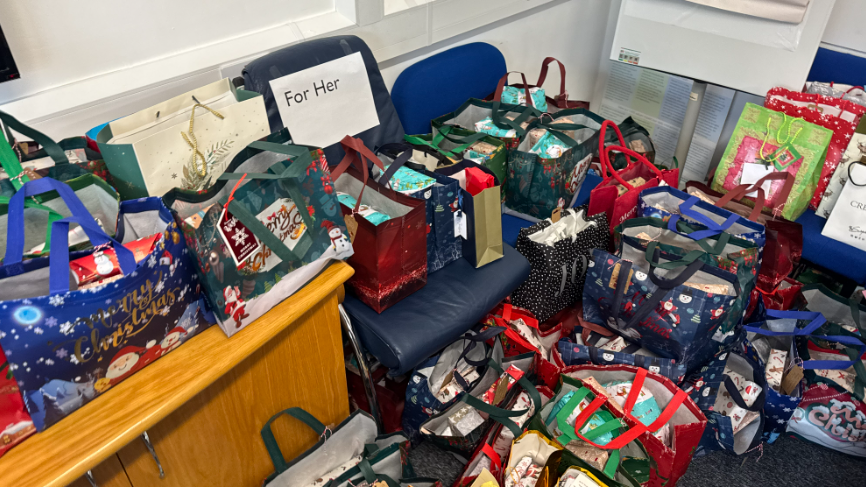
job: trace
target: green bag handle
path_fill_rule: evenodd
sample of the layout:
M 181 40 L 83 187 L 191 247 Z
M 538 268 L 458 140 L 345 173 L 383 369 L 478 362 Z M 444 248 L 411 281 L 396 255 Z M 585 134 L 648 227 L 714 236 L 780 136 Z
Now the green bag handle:
M 56 221 L 63 219 L 63 216 L 55 210 L 32 200 L 25 200 L 24 207 L 27 208 L 31 208 L 43 210 L 48 212 L 48 222 L 45 240 L 46 244 L 40 254 L 48 253 L 48 244 L 51 240 L 52 224 Z M 8 206 L 10 197 L 0 196 L 0 206 Z
M 581 124 L 562 122 L 557 123 L 555 119 L 551 116 L 551 122 L 545 124 L 542 120 L 545 114 L 542 114 L 536 127 L 545 129 L 563 142 L 572 147 L 578 146 L 578 142 L 571 137 L 566 135 L 563 131 L 571 131 L 585 129 L 594 129 L 591 127 Z
M 368 485 L 371 486 L 377 481 L 384 481 L 388 487 L 400 487 L 400 484 L 393 479 L 386 475 L 378 474 L 373 471 L 372 466 L 368 460 L 365 458 L 357 465 Z
M 265 424 L 261 430 L 261 435 L 267 451 L 274 465 L 276 473 L 279 474 L 288 469 L 288 464 L 283 455 L 272 432 L 271 426 L 274 421 L 284 414 L 299 420 L 314 430 L 319 437 L 323 437 L 328 430 L 323 423 L 322 423 L 311 414 L 299 407 L 293 407 L 282 411 L 271 417 Z
M 582 400 L 586 398 L 590 391 L 586 388 L 581 388 L 573 395 L 562 409 L 556 414 L 557 423 L 561 431 L 565 431 L 568 427 L 567 420 L 568 416 L 575 410 Z M 582 435 L 587 439 L 591 441 L 602 435 L 616 430 L 624 426 L 618 419 L 613 419 L 607 421 L 600 426 Z M 573 440 L 578 438 L 565 432 L 557 438 L 558 442 L 564 445 Z
M 463 152 L 476 142 L 485 138 L 488 134 L 480 133 L 476 133 L 462 138 L 451 134 L 452 126 L 446 125 L 440 128 L 438 133 L 429 141 L 417 136 L 404 135 L 404 140 L 411 144 L 427 146 L 435 150 L 446 157 L 453 159 L 460 159 Z M 446 139 L 461 145 L 449 151 L 440 147 L 441 142 Z
M 529 411 L 528 409 L 513 411 L 503 409 L 486 403 L 468 393 L 464 393 L 460 398 L 461 401 L 487 414 L 493 419 L 511 430 L 516 439 L 522 433 L 522 429 L 515 424 L 510 418 L 521 416 Z M 542 404 L 540 395 L 534 385 L 528 380 L 525 374 L 515 382 L 522 387 L 528 394 L 533 402 L 536 411 L 540 411 L 541 405 Z M 503 376 L 504 370 L 491 358 L 487 365 L 498 373 L 499 377 Z
M 26 175 L 22 175 L 23 169 L 17 155 L 12 149 L 11 144 L 13 140 L 11 130 L 15 131 L 29 137 L 42 146 L 46 153 L 54 160 L 55 164 L 68 164 L 69 162 L 64 150 L 52 139 L 46 135 L 26 125 L 7 113 L 0 111 L 0 119 L 6 127 L 6 136 L 0 143 L 0 164 L 6 172 L 15 189 L 19 190 L 23 184 L 30 180 Z
M 248 145 L 254 148 L 297 157 L 287 169 L 281 165 L 283 169 L 279 174 L 269 173 L 224 173 L 217 180 L 251 179 L 279 180 L 292 198 L 309 232 L 316 232 L 311 215 L 305 205 L 297 180 L 312 161 L 308 149 L 267 142 L 256 141 Z M 301 259 L 241 204 L 232 198 L 233 193 L 226 199 L 228 211 L 242 223 L 272 251 L 282 260 L 288 262 L 300 260 Z

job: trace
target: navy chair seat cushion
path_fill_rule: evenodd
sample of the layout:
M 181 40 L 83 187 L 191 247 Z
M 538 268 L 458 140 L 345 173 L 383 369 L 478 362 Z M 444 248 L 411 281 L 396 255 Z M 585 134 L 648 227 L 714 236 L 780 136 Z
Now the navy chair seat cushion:
M 394 376 L 406 373 L 435 353 L 451 343 L 476 324 L 503 299 L 528 278 L 530 270 L 529 262 L 509 245 L 503 245 L 505 257 L 476 270 L 466 259 L 460 259 L 429 276 L 425 287 L 404 299 L 380 315 L 348 293 L 343 304 L 352 321 L 353 326 L 366 350 L 378 359 Z
M 495 47 L 482 41 L 454 47 L 418 62 L 402 71 L 391 90 L 391 96 L 404 129 L 410 134 L 425 134 L 431 132 L 431 120 L 455 110 L 469 98 L 483 99 L 495 91 L 498 81 L 506 72 L 506 64 L 503 54 Z
M 346 35 L 329 37 L 307 41 L 284 48 L 266 55 L 249 63 L 243 70 L 245 89 L 263 94 L 272 134 L 284 128 L 269 81 L 294 73 L 358 52 L 362 55 L 367 71 L 380 124 L 359 134 L 347 134 L 359 137 L 371 151 L 387 143 L 399 142 L 403 140 L 404 132 L 375 58 L 366 43 L 357 36 Z M 329 165 L 337 165 L 345 154 L 339 142 L 335 140 L 335 144 L 323 149 Z
M 824 268 L 849 278 L 861 285 L 866 283 L 866 252 L 860 250 L 846 244 L 820 235 L 827 220 L 817 216 L 812 210 L 808 210 L 796 221 L 803 226 L 803 258 Z

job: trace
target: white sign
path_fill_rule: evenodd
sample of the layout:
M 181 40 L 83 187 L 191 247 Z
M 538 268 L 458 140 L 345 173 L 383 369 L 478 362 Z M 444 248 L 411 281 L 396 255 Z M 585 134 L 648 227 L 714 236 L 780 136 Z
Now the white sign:
M 326 147 L 339 142 L 347 135 L 353 136 L 379 125 L 379 121 L 367 72 L 361 53 L 358 52 L 317 66 L 270 81 L 283 124 L 288 128 L 294 143 L 319 147 Z

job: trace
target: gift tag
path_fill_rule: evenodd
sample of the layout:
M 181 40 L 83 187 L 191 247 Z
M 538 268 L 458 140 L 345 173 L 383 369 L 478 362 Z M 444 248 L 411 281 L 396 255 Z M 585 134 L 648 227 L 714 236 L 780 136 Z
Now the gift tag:
M 218 221 L 217 229 L 220 235 L 225 242 L 234 261 L 237 268 L 240 269 L 244 267 L 245 261 L 256 253 L 261 248 L 261 243 L 250 230 L 233 216 L 225 207 Z
M 782 394 L 786 395 L 790 395 L 792 391 L 796 389 L 797 385 L 800 383 L 804 376 L 803 368 L 799 366 L 794 366 L 791 370 L 790 369 L 782 380 L 781 389 Z
M 769 159 L 776 162 L 775 163 L 782 168 L 786 168 L 791 164 L 803 156 L 793 146 L 789 144 L 778 149 Z
M 468 232 L 467 219 L 465 213 L 461 210 L 459 210 L 454 213 L 454 230 L 455 236 L 461 237 L 467 240 L 468 236 Z
M 344 216 L 344 220 L 346 224 L 349 235 L 350 243 L 354 243 L 354 242 L 358 227 L 358 224 L 354 216 L 350 214 Z
M 562 209 L 558 207 L 554 209 L 552 213 L 551 218 L 552 223 L 556 223 L 561 219 L 561 215 Z
M 41 179 L 42 176 L 35 172 L 35 170 L 31 168 L 24 168 L 22 172 L 23 175 L 27 177 L 32 181 L 33 180 Z
M 766 165 L 759 163 L 748 163 L 743 165 L 743 170 L 740 183 L 743 184 L 754 184 L 764 177 L 775 172 L 775 168 L 772 164 Z M 773 181 L 765 181 L 761 187 L 765 191 L 765 196 L 769 197 L 771 187 Z M 758 192 L 754 191 L 746 195 L 749 197 L 756 197 Z

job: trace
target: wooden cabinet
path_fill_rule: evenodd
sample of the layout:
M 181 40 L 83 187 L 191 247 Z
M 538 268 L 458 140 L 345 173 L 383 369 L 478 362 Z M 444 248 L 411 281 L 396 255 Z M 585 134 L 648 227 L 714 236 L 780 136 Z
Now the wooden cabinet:
M 42 433 L 38 433 L 0 458 L 0 484 L 21 487 L 63 486 L 90 487 L 89 481 L 80 477 L 90 468 L 99 487 L 164 487 L 204 485 L 232 487 L 257 486 L 274 470 L 260 436 L 260 428 L 271 416 L 288 407 L 299 406 L 311 412 L 325 424 L 337 424 L 349 414 L 338 305 L 342 295 L 342 283 L 352 275 L 351 267 L 339 262 L 329 267 L 316 280 L 229 340 L 217 327 L 212 327 Z M 286 458 L 293 458 L 314 444 L 317 438 L 306 426 L 283 417 L 274 424 L 274 432 Z M 158 466 L 139 436 L 146 430 L 166 475 L 160 480 Z

